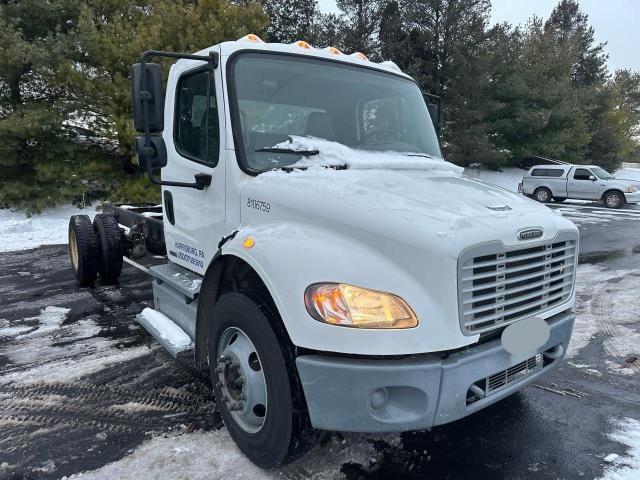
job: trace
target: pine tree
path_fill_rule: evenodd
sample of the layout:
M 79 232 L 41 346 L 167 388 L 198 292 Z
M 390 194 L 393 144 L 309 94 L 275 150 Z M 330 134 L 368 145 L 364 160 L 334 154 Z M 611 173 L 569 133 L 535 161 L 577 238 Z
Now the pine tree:
M 347 26 L 344 37 L 344 49 L 349 53 L 358 51 L 373 58 L 377 58 L 377 48 L 375 35 L 379 26 L 379 20 L 381 9 L 381 0 L 336 0 L 336 4 L 341 11 Z
M 381 15 L 380 24 L 378 35 L 380 54 L 381 58 L 395 61 L 398 65 L 404 65 L 407 63 L 406 52 L 408 37 L 402 22 L 402 18 L 398 1 L 392 0 L 385 5 Z
M 223 0 L 207 0 L 175 2 L 171 0 L 64 0 L 54 3 L 25 0 L 0 6 L 0 39 L 8 48 L 0 50 L 0 83 L 8 87 L 0 89 L 0 175 L 3 179 L 0 189 L 0 207 L 9 205 L 35 210 L 62 202 L 95 196 L 132 202 L 157 198 L 157 189 L 136 172 L 132 164 L 134 158 L 129 79 L 130 67 L 144 50 L 153 49 L 192 52 L 224 40 L 236 39 L 250 32 L 261 33 L 267 21 L 261 5 L 253 3 L 229 3 Z
M 318 13 L 316 0 L 262 0 L 262 4 L 269 18 L 269 23 L 266 29 L 267 41 L 281 43 L 292 43 L 299 40 L 311 41 L 314 34 L 314 19 Z

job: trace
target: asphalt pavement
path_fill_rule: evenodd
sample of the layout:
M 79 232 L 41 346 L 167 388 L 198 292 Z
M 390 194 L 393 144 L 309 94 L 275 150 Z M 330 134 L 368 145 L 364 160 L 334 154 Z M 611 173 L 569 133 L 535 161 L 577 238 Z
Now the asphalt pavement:
M 66 246 L 48 246 L 32 250 L 0 254 L 0 478 L 55 478 L 95 469 L 131 454 L 146 440 L 161 435 L 223 429 L 210 394 L 208 379 L 188 366 L 174 362 L 134 320 L 135 314 L 152 303 L 151 283 L 144 273 L 126 265 L 118 285 L 79 288 L 71 275 Z M 640 368 L 632 353 L 624 340 L 640 333 L 640 322 L 633 290 L 640 282 L 640 211 L 610 211 L 597 206 L 565 204 L 551 206 L 578 224 L 581 234 L 577 311 L 580 322 L 572 355 L 554 372 L 518 393 L 465 419 L 427 431 L 407 433 L 388 439 L 328 434 L 310 456 L 326 455 L 322 449 L 333 442 L 372 442 L 375 454 L 366 460 L 345 461 L 338 466 L 339 476 L 349 479 L 596 479 L 616 466 L 603 460 L 608 454 L 629 455 L 629 447 L 611 438 L 617 418 L 640 419 Z M 294 468 L 282 471 L 279 478 L 308 478 L 309 470 Z M 144 470 L 130 473 L 144 480 Z

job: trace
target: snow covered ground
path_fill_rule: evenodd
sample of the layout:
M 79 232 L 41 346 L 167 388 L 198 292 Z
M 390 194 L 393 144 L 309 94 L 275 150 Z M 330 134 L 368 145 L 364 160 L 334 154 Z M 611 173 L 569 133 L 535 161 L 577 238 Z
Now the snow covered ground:
M 192 480 L 266 480 L 274 479 L 290 480 L 331 480 L 342 477 L 341 468 L 344 463 L 358 464 L 367 467 L 380 460 L 381 455 L 374 446 L 374 442 L 381 442 L 391 445 L 400 443 L 400 435 L 367 435 L 347 434 L 341 439 L 337 436 L 332 436 L 328 443 L 316 447 L 309 455 L 287 467 L 274 470 L 262 470 L 250 462 L 237 448 L 226 429 L 208 432 L 196 432 L 189 434 L 159 436 L 146 441 L 130 455 L 120 460 L 106 465 L 98 470 L 73 475 L 68 479 L 104 480 L 131 478 L 133 472 L 144 472 L 145 478 L 162 478 Z
M 0 209 L 0 252 L 20 250 L 35 248 L 42 245 L 57 244 L 67 244 L 69 216 L 76 214 L 86 214 L 92 217 L 95 213 L 95 208 L 80 209 L 72 206 L 65 206 L 46 210 L 41 214 L 27 217 L 21 212 L 16 212 L 6 209 Z
M 609 438 L 627 447 L 628 451 L 626 455 L 615 454 L 605 457 L 605 461 L 612 463 L 612 466 L 606 469 L 605 474 L 600 480 L 638 480 L 640 477 L 640 421 L 629 417 L 612 421 L 615 429 L 609 436 Z

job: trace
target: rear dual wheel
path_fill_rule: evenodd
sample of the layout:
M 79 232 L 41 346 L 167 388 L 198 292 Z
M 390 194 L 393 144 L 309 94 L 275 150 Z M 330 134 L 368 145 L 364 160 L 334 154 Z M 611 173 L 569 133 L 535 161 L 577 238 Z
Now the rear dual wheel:
M 121 272 L 123 262 L 122 257 L 123 253 L 121 233 L 115 217 L 104 214 L 96 214 L 93 223 L 87 215 L 75 215 L 70 218 L 69 227 L 69 247 L 72 270 L 77 282 L 81 285 L 87 285 L 93 283 L 99 273 L 105 283 L 111 283 L 118 279 Z

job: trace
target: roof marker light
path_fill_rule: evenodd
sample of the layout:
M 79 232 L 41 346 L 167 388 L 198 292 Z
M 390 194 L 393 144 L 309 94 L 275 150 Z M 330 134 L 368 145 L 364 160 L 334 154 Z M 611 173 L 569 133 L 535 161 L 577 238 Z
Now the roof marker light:
M 401 71 L 397 64 L 396 64 L 392 61 L 388 61 L 388 60 L 380 63 L 381 66 L 384 66 L 392 69 L 397 71 Z
M 295 42 L 291 45 L 295 45 L 302 48 L 309 49 L 313 48 L 311 45 L 306 42 L 302 40 L 299 40 Z
M 354 52 L 349 56 L 358 58 L 359 60 L 368 61 L 368 58 L 361 52 Z
M 264 43 L 262 39 L 256 35 L 254 34 L 248 34 L 238 40 L 239 41 L 249 41 L 253 42 Z
M 331 47 L 333 46 L 323 49 L 326 51 L 332 54 L 336 54 L 339 55 L 343 53 L 338 49 L 335 47 Z

